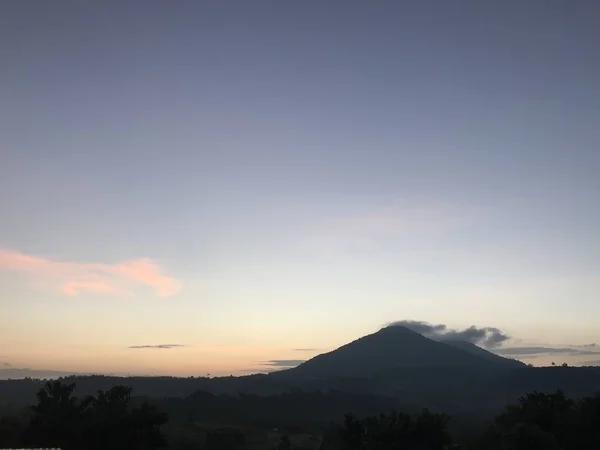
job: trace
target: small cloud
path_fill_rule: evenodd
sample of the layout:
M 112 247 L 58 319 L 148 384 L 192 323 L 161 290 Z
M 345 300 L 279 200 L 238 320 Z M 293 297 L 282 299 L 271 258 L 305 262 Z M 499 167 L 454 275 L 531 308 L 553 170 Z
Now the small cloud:
M 317 352 L 322 350 L 315 348 L 314 348 L 294 348 L 293 351 L 302 352 Z
M 500 329 L 493 327 L 481 327 L 471 326 L 462 330 L 457 330 L 449 328 L 443 324 L 433 324 L 423 321 L 403 320 L 390 323 L 386 327 L 403 326 L 428 338 L 440 341 L 447 340 L 460 340 L 469 342 L 487 348 L 495 348 L 510 338 L 507 334 L 503 333 Z
M 239 372 L 254 374 L 261 373 L 268 373 L 277 371 L 296 367 L 306 361 L 304 360 L 270 360 L 266 361 L 256 361 L 255 363 L 263 367 L 257 368 L 244 369 Z
M 65 295 L 77 295 L 84 291 L 116 295 L 133 295 L 132 289 L 138 286 L 146 286 L 152 288 L 158 296 L 170 296 L 180 291 L 182 286 L 179 281 L 162 273 L 162 269 L 157 263 L 145 258 L 124 261 L 112 264 L 65 261 L 20 253 L 16 251 L 0 250 L 0 268 L 26 273 L 37 279 L 42 279 L 56 284 Z
M 569 345 L 569 347 L 580 348 L 593 348 L 597 346 L 597 344 L 595 343 L 589 343 L 591 344 L 575 345 Z
M 265 366 L 266 366 L 286 368 L 296 367 L 306 361 L 304 360 L 267 360 L 269 361 L 265 361 L 259 362 L 260 365 Z
M 12 367 L 10 363 L 6 362 L 4 362 L 0 364 L 3 365 L 1 366 L 8 368 Z
M 140 345 L 130 346 L 127 348 L 132 349 L 169 349 L 182 347 L 186 347 L 186 345 L 180 344 L 161 344 L 157 345 Z
M 537 346 L 535 347 L 513 347 L 497 349 L 494 350 L 495 353 L 505 356 L 525 356 L 530 358 L 535 355 L 567 354 L 571 356 L 592 355 L 600 354 L 600 351 L 583 350 L 579 349 L 571 348 L 542 347 Z

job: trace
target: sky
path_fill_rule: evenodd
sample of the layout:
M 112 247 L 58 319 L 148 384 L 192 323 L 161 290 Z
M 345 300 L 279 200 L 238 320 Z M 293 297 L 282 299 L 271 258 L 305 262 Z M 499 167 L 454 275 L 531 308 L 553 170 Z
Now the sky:
M 600 88 L 600 9 L 594 1 L 447 1 L 419 0 L 370 2 L 349 0 L 257 1 L 62 1 L 3 0 L 0 9 L 0 372 L 57 371 L 133 374 L 234 375 L 292 365 L 397 321 L 422 321 L 460 332 L 471 327 L 501 330 L 509 339 L 494 344 L 494 351 L 533 363 L 600 364 L 598 317 L 600 313 Z

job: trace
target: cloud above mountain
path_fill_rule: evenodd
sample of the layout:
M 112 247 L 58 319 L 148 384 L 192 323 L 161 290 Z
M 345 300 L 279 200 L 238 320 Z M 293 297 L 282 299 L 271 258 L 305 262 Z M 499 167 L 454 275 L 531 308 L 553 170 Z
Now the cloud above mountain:
M 141 286 L 149 287 L 159 296 L 170 296 L 181 290 L 181 282 L 163 273 L 162 267 L 157 263 L 145 258 L 134 259 L 111 264 L 68 261 L 21 253 L 17 251 L 5 250 L 0 250 L 0 269 L 26 273 L 34 280 L 44 282 L 58 287 L 64 294 L 73 296 L 85 292 L 91 292 L 115 295 L 134 295 L 136 289 Z
M 460 340 L 470 342 L 485 348 L 491 349 L 497 347 L 510 338 L 510 337 L 499 329 L 494 327 L 478 327 L 474 325 L 461 330 L 453 329 L 444 324 L 434 324 L 424 321 L 404 320 L 389 323 L 386 326 L 390 327 L 395 326 L 403 326 L 424 336 L 431 339 L 440 341 L 449 340 Z

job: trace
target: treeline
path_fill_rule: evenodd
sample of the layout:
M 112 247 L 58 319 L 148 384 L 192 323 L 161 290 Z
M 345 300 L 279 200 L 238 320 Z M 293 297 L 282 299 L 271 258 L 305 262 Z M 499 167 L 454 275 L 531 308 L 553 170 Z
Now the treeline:
M 59 447 L 65 450 L 127 449 L 150 450 L 165 448 L 177 449 L 242 450 L 263 448 L 270 450 L 371 450 L 388 449 L 442 450 L 458 444 L 465 450 L 580 450 L 600 447 L 600 394 L 575 400 L 567 397 L 561 390 L 551 394 L 533 392 L 523 397 L 515 404 L 509 406 L 484 427 L 479 422 L 463 423 L 463 429 L 471 427 L 471 434 L 452 432 L 458 418 L 425 410 L 399 413 L 396 401 L 384 397 L 351 395 L 339 392 L 311 393 L 299 391 L 264 397 L 253 395 L 228 396 L 199 392 L 184 399 L 176 398 L 149 402 L 142 398 L 132 398 L 132 388 L 116 386 L 92 396 L 78 397 L 73 394 L 76 385 L 57 381 L 48 383 L 37 393 L 37 403 L 19 415 L 6 415 L 0 419 L 0 447 Z M 272 434 L 273 428 L 278 428 L 277 440 L 253 441 L 247 437 L 252 433 Z M 313 448 L 295 444 L 293 438 L 300 434 L 311 436 Z M 180 426 L 166 430 L 173 422 Z
M 518 404 L 508 406 L 505 411 L 496 418 L 493 424 L 479 441 L 479 448 L 498 450 L 510 449 L 523 450 L 527 449 L 536 450 L 579 450 L 600 448 L 600 393 L 594 396 L 582 398 L 576 401 L 565 396 L 561 390 L 551 394 L 535 392 L 521 398 Z
M 508 406 L 478 438 L 453 439 L 448 429 L 452 419 L 448 415 L 431 413 L 426 410 L 416 415 L 399 414 L 395 413 L 358 420 L 353 416 L 347 416 L 344 426 L 330 431 L 323 439 L 322 450 L 409 449 L 438 450 L 450 448 L 454 442 L 457 448 L 468 450 L 584 450 L 600 448 L 600 394 L 575 401 L 565 396 L 563 392 L 559 391 L 552 394 L 533 392 L 521 398 L 517 404 Z
M 82 376 L 59 379 L 63 383 L 76 383 L 76 396 L 94 395 L 101 390 L 107 390 L 116 385 L 126 385 L 131 387 L 137 396 L 156 398 L 185 398 L 199 391 L 236 396 L 241 392 L 267 396 L 282 394 L 296 387 L 306 392 L 325 392 L 333 390 L 354 394 L 375 394 L 400 399 L 398 407 L 404 409 L 410 405 L 426 405 L 432 409 L 453 414 L 462 411 L 492 415 L 528 392 L 550 392 L 560 386 L 569 395 L 575 398 L 592 395 L 600 387 L 600 368 L 583 368 L 561 367 L 512 369 L 428 368 L 394 369 L 379 373 L 367 378 L 342 378 L 304 379 L 291 376 L 285 372 L 241 377 L 191 377 L 187 378 L 165 377 L 142 377 Z M 10 403 L 16 406 L 26 406 L 36 401 L 36 392 L 45 385 L 46 380 L 25 379 L 21 380 L 0 380 L 0 405 Z
M 0 418 L 0 447 L 5 448 L 27 447 L 32 448 L 60 448 L 64 450 L 103 450 L 107 449 L 122 450 L 151 450 L 165 447 L 166 443 L 159 428 L 168 421 L 168 416 L 157 411 L 154 406 L 144 403 L 137 407 L 131 406 L 131 387 L 117 386 L 105 391 L 99 391 L 96 396 L 77 397 L 72 394 L 76 384 L 64 384 L 59 381 L 49 382 L 37 393 L 38 404 L 25 411 L 23 415 Z
M 266 374 L 241 377 L 190 377 L 186 378 L 176 377 L 122 377 L 98 375 L 62 377 L 57 380 L 67 384 L 76 383 L 75 394 L 79 396 L 92 395 L 101 390 L 107 390 L 113 386 L 125 384 L 133 389 L 136 395 L 158 397 L 186 397 L 198 391 L 208 391 L 216 393 L 234 394 L 241 391 L 252 392 L 258 392 L 268 395 L 285 391 L 289 386 L 279 383 L 275 379 L 267 378 Z M 32 404 L 36 399 L 36 394 L 49 380 L 45 379 L 25 378 L 24 379 L 0 380 L 0 400 L 2 404 L 10 403 L 16 405 Z

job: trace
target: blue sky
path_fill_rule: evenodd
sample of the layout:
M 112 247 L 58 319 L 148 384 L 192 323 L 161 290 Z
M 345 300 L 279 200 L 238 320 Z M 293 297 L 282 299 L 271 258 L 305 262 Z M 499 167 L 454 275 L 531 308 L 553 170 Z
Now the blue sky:
M 599 181 L 600 65 L 600 9 L 591 2 L 444 2 L 440 1 L 372 2 L 353 1 L 251 2 L 38 2 L 6 0 L 0 6 L 0 284 L 0 361 L 15 367 L 89 371 L 190 374 L 242 372 L 265 360 L 300 359 L 294 348 L 331 349 L 394 320 L 423 320 L 459 329 L 470 325 L 498 327 L 514 338 L 503 346 L 579 346 L 600 340 L 595 319 L 600 313 Z M 178 343 L 187 347 L 157 350 L 127 347 Z M 555 356 L 536 355 L 534 362 L 546 363 Z M 587 362 L 591 356 L 573 356 L 569 362 Z

